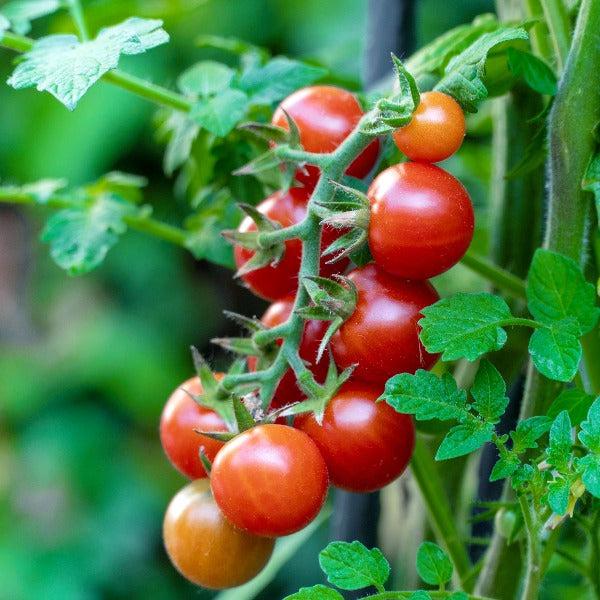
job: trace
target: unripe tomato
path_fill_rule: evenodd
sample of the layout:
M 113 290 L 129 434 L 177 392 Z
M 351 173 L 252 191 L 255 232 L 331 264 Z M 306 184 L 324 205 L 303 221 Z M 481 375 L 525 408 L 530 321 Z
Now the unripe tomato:
M 163 537 L 166 550 L 172 563 L 183 576 L 195 584 L 212 589 L 220 589 L 238 586 L 255 577 L 266 565 L 273 551 L 274 540 L 249 534 L 233 527 L 225 518 L 213 499 L 207 481 L 199 480 L 189 484 L 177 493 L 168 506 L 163 522 Z
M 396 130 L 393 135 L 394 140 L 397 146 L 411 161 L 438 162 L 447 159 L 459 149 L 464 139 L 466 126 L 464 114 L 459 104 L 449 95 L 436 91 L 421 93 L 420 102 L 409 124 Z
M 315 443 L 304 433 L 289 426 L 276 424 L 267 424 L 257 426 L 244 432 L 226 444 L 218 454 L 213 464 L 210 480 L 215 500 L 229 521 L 234 525 L 252 534 L 269 537 L 288 535 L 305 527 L 316 517 L 325 500 L 328 486 L 328 477 L 326 465 Z
M 468 193 L 457 179 L 439 167 L 425 163 L 406 162 L 390 167 L 378 175 L 369 188 L 368 195 L 371 205 L 371 215 L 369 229 L 369 246 L 374 259 L 379 267 L 396 276 L 409 279 L 428 279 L 449 269 L 461 259 L 470 245 L 474 229 L 474 212 Z
M 328 322 L 316 320 L 306 320 L 299 348 L 300 357 L 308 363 L 317 381 L 321 384 L 325 379 L 330 359 L 326 353 L 317 364 L 316 357 L 319 345 L 328 326 Z M 303 399 L 304 395 L 297 383 L 295 375 L 292 369 L 288 369 L 280 381 L 271 402 L 271 408 L 279 408 Z M 294 296 L 288 296 L 270 305 L 260 320 L 265 326 L 272 328 L 285 322 L 291 314 L 294 302 Z M 249 357 L 248 362 L 250 370 L 255 370 L 257 361 L 256 357 Z
M 363 115 L 362 109 L 354 95 L 343 89 L 332 86 L 312 86 L 298 90 L 283 100 L 273 116 L 272 124 L 288 130 L 288 124 L 283 110 L 285 110 L 295 122 L 299 130 L 301 144 L 305 151 L 316 153 L 329 153 L 336 149 L 353 130 Z M 349 175 L 358 178 L 364 178 L 375 165 L 379 152 L 379 141 L 374 139 L 352 163 L 345 172 Z M 310 190 L 314 189 L 320 173 L 317 167 L 308 165 L 305 172 L 298 170 L 295 178 Z
M 321 426 L 312 413 L 296 417 L 295 425 L 313 439 L 324 457 L 332 484 L 340 488 L 356 492 L 368 492 L 382 488 L 401 475 L 410 461 L 414 447 L 415 431 L 411 416 L 397 412 L 386 402 L 375 402 L 383 390 L 372 385 L 351 381 L 345 385 L 327 405 Z
M 226 425 L 219 415 L 212 410 L 201 406 L 192 399 L 185 390 L 191 394 L 198 396 L 203 392 L 202 386 L 198 377 L 193 377 L 185 382 L 172 393 L 163 409 L 160 424 L 160 437 L 163 448 L 171 463 L 183 474 L 191 479 L 203 478 L 207 476 L 199 456 L 199 450 L 202 445 L 206 456 L 212 461 L 224 443 L 199 434 L 193 430 L 208 431 L 227 431 Z M 216 374 L 219 378 L 224 375 Z
M 285 252 L 278 264 L 274 266 L 269 265 L 245 274 L 242 278 L 245 283 L 255 294 L 268 300 L 277 300 L 296 291 L 298 284 L 298 273 L 300 266 L 302 245 L 299 239 L 292 239 L 285 242 Z M 306 214 L 306 206 L 310 193 L 304 188 L 292 188 L 286 191 L 277 191 L 256 207 L 270 219 L 285 227 L 298 223 L 303 220 Z M 350 262 L 345 258 L 333 264 L 327 264 L 324 258 L 321 262 L 321 275 L 327 277 L 335 273 L 342 273 Z M 320 247 L 324 249 L 345 232 L 328 227 L 324 227 Z M 234 249 L 235 261 L 238 269 L 254 255 L 253 251 L 236 245 Z M 239 228 L 241 232 L 256 231 L 256 226 L 250 217 L 246 217 L 242 222 Z
M 393 375 L 404 372 L 413 373 L 419 368 L 428 369 L 436 362 L 438 355 L 429 354 L 419 340 L 420 328 L 417 323 L 422 316 L 420 310 L 440 299 L 432 284 L 425 281 L 408 281 L 395 278 L 373 264 L 369 264 L 350 273 L 348 277 L 356 286 L 358 293 L 356 310 L 344 323 L 332 339 L 331 347 L 336 364 L 342 369 L 357 364 L 353 378 L 382 385 Z

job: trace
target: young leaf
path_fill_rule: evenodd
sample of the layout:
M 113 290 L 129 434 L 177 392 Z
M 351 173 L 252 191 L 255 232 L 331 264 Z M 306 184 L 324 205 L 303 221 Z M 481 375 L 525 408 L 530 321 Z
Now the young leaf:
M 504 321 L 512 316 L 509 307 L 502 298 L 486 293 L 471 294 L 460 293 L 441 300 L 421 311 L 425 317 L 418 322 L 422 329 L 420 337 L 427 350 L 432 353 L 441 352 L 443 361 L 449 361 L 461 358 L 465 358 L 472 361 L 484 354 L 502 348 L 508 336 L 502 327 Z
M 186 163 L 190 156 L 193 143 L 197 137 L 200 130 L 199 125 L 189 118 L 189 115 L 178 111 L 173 111 L 169 115 L 165 122 L 160 126 L 160 134 L 164 133 L 168 135 L 168 140 L 163 161 L 163 169 L 168 176 L 172 176 L 176 170 Z
M 192 108 L 190 112 L 190 118 L 211 133 L 219 137 L 223 137 L 230 133 L 245 116 L 249 103 L 248 98 L 244 92 L 234 89 L 228 89 L 215 96 L 199 100 Z
M 413 414 L 417 420 L 428 420 L 432 419 L 461 421 L 467 418 L 468 412 L 465 391 L 458 388 L 454 379 L 450 374 L 446 373 L 440 378 L 428 371 L 419 369 L 415 374 L 404 373 L 396 375 L 387 381 L 383 397 L 398 413 Z
M 416 564 L 417 571 L 422 580 L 431 585 L 436 585 L 445 584 L 451 580 L 453 571 L 452 563 L 446 553 L 436 544 L 429 542 L 423 542 L 420 546 L 417 553 Z
M 70 110 L 74 109 L 77 103 L 87 90 L 107 72 L 117 67 L 121 54 L 131 55 L 138 54 L 168 41 L 169 36 L 161 27 L 162 21 L 132 17 L 117 25 L 101 30 L 95 40 L 81 43 L 75 35 L 52 35 L 38 39 L 30 51 L 24 54 L 23 59 L 17 66 L 7 83 L 16 89 L 36 86 L 38 91 L 47 91 L 62 103 Z
M 532 315 L 538 320 L 548 325 L 569 317 L 574 317 L 579 324 L 581 333 L 588 333 L 597 322 L 600 310 L 596 305 L 596 295 L 594 285 L 587 282 L 578 264 L 572 259 L 557 253 L 543 249 L 538 249 L 535 253 L 528 275 L 527 290 L 528 308 Z
M 478 103 L 487 98 L 488 94 L 487 86 L 491 86 L 495 82 L 488 80 L 484 82 L 486 71 L 486 63 L 488 56 L 493 50 L 506 49 L 515 43 L 522 42 L 529 38 L 524 28 L 502 27 L 496 30 L 482 35 L 460 54 L 454 57 L 446 66 L 443 78 L 434 88 L 452 96 L 469 112 L 476 112 Z
M 572 316 L 542 328 L 536 329 L 530 339 L 528 349 L 534 363 L 539 372 L 549 378 L 557 381 L 568 382 L 576 375 L 582 352 L 581 344 L 579 340 L 580 328 L 577 320 Z
M 557 93 L 557 77 L 553 70 L 542 60 L 530 52 L 526 52 L 515 48 L 508 48 L 507 54 L 509 67 L 514 74 L 522 77 L 527 85 L 535 91 L 541 94 L 553 96 Z
M 480 365 L 476 375 L 470 392 L 474 400 L 473 407 L 486 421 L 496 422 L 503 415 L 508 404 L 508 399 L 506 396 L 506 385 L 502 377 L 495 367 L 488 360 L 483 360 Z
M 598 221 L 600 224 L 600 152 L 597 152 L 591 159 L 586 171 L 586 173 L 582 182 L 582 189 L 590 192 L 594 194 L 596 207 L 596 211 L 598 215 Z
M 581 430 L 578 435 L 578 437 L 582 444 L 591 452 L 595 454 L 600 454 L 600 397 L 595 400 L 595 401 L 590 408 L 586 420 L 581 423 Z
M 319 563 L 329 582 L 338 587 L 345 590 L 355 590 L 364 588 L 372 585 L 381 588 L 388 579 L 390 572 L 390 565 L 378 548 L 368 549 L 361 542 L 355 541 L 351 543 L 341 542 L 332 542 L 319 553 Z
M 519 458 L 515 453 L 509 452 L 505 456 L 501 456 L 495 464 L 490 474 L 489 481 L 492 482 L 507 478 L 513 475 L 521 464 Z
M 550 429 L 549 440 L 549 445 L 546 451 L 547 459 L 548 463 L 560 471 L 565 471 L 571 458 L 572 450 L 571 423 L 567 411 L 562 411 L 553 422 Z
M 320 584 L 307 588 L 302 588 L 297 592 L 286 597 L 282 600 L 344 600 L 342 595 L 338 591 Z
M 431 596 L 430 595 L 427 591 L 421 590 L 417 590 L 410 595 L 408 600 L 431 600 Z
M 590 454 L 577 460 L 577 468 L 582 474 L 582 480 L 585 487 L 595 498 L 600 498 L 600 455 L 596 454 Z
M 559 477 L 550 482 L 548 489 L 548 504 L 555 514 L 564 515 L 567 511 L 569 503 L 570 491 L 571 484 L 569 480 L 561 477 Z
M 25 35 L 31 30 L 31 21 L 51 14 L 58 10 L 61 6 L 60 0 L 13 0 L 3 5 L 0 9 L 0 21 L 4 18 L 6 22 L 5 30 L 11 28 L 16 34 Z M 2 25 L 0 22 L 0 33 L 2 30 Z
M 58 265 L 72 275 L 84 274 L 96 268 L 104 259 L 110 248 L 116 244 L 119 235 L 126 231 L 125 216 L 136 210 L 132 205 L 106 196 L 101 196 L 88 205 L 80 207 L 64 209 L 54 214 L 48 221 L 42 233 L 41 239 L 50 244 L 50 254 Z
M 494 427 L 493 423 L 488 423 L 473 419 L 452 428 L 447 434 L 438 449 L 435 459 L 439 461 L 451 459 L 468 454 L 477 450 L 486 443 L 491 441 L 494 431 Z
M 204 97 L 214 95 L 227 89 L 232 81 L 234 75 L 234 71 L 225 65 L 221 63 L 213 61 L 202 61 L 197 63 L 182 73 L 177 80 L 177 86 L 183 93 L 189 96 L 197 96 Z
M 551 428 L 552 420 L 546 416 L 534 416 L 519 422 L 515 431 L 511 432 L 510 436 L 513 442 L 513 450 L 516 454 L 520 454 L 529 449 L 533 449 L 537 447 L 537 440 Z
M 571 422 L 573 426 L 579 426 L 586 417 L 594 401 L 594 397 L 585 393 L 584 391 L 578 388 L 571 388 L 563 391 L 552 403 L 546 414 L 549 418 L 554 419 L 558 414 L 564 410 L 568 411 Z
M 327 70 L 283 57 L 272 58 L 265 66 L 256 65 L 245 72 L 239 79 L 238 86 L 248 94 L 254 104 L 271 104 L 279 101 L 286 97 L 299 88 L 306 86 L 325 76 Z

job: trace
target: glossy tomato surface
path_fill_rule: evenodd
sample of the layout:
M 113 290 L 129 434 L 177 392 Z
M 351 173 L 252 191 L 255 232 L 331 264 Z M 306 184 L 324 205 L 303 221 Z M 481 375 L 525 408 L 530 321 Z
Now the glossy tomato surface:
M 299 350 L 300 357 L 308 364 L 318 382 L 322 383 L 325 379 L 329 363 L 329 358 L 326 353 L 317 364 L 316 358 L 319 345 L 328 326 L 328 322 L 315 320 L 307 320 L 305 324 Z M 271 408 L 278 408 L 301 400 L 304 396 L 297 383 L 293 370 L 288 369 L 279 383 L 271 403 Z M 265 326 L 272 328 L 285 322 L 291 314 L 294 302 L 294 296 L 289 296 L 270 305 L 260 320 Z M 251 370 L 256 368 L 256 357 L 250 357 L 248 363 Z
M 167 508 L 163 524 L 163 536 L 165 547 L 171 561 L 180 573 L 195 584 L 212 589 L 220 589 L 238 586 L 248 581 L 257 575 L 267 563 L 273 551 L 274 541 L 267 538 L 254 536 L 233 527 L 225 518 L 213 499 L 207 481 L 199 480 L 189 484 L 174 497 Z
M 293 292 L 297 289 L 301 255 L 301 242 L 297 239 L 285 241 L 285 252 L 278 264 L 274 266 L 269 265 L 245 274 L 242 278 L 245 283 L 255 294 L 268 300 L 277 300 Z M 306 204 L 310 193 L 305 188 L 293 188 L 275 193 L 258 205 L 258 210 L 274 221 L 280 223 L 283 228 L 301 222 L 306 214 Z M 349 262 L 344 259 L 333 264 L 326 264 L 325 260 L 321 260 L 321 275 L 327 277 L 335 273 L 344 272 Z M 253 256 L 253 251 L 236 245 L 233 252 L 238 269 Z M 343 233 L 330 227 L 324 227 L 321 246 L 324 250 L 328 246 Z M 256 224 L 247 216 L 240 225 L 239 230 L 244 232 L 256 230 Z
M 474 229 L 474 212 L 468 193 L 459 181 L 445 170 L 431 164 L 408 162 L 390 167 L 378 175 L 369 188 L 368 195 L 371 205 L 371 216 L 369 228 L 369 246 L 374 259 L 378 266 L 396 276 L 409 279 L 427 279 L 446 271 L 458 262 L 466 252 L 472 240 Z
M 206 473 L 199 457 L 199 450 L 202 445 L 207 456 L 211 462 L 224 443 L 205 436 L 199 435 L 193 430 L 208 431 L 226 431 L 227 427 L 221 417 L 210 409 L 201 406 L 188 395 L 202 395 L 202 386 L 198 377 L 193 377 L 185 382 L 171 394 L 163 410 L 160 423 L 160 437 L 163 448 L 171 463 L 184 475 L 191 479 L 196 479 L 206 477 Z M 222 378 L 222 373 L 217 375 Z
M 464 113 L 459 104 L 449 95 L 436 91 L 421 93 L 419 104 L 409 124 L 396 130 L 393 135 L 396 145 L 411 161 L 438 162 L 446 159 L 456 152 L 462 144 L 465 134 L 466 127 Z
M 404 372 L 414 373 L 419 368 L 428 369 L 437 361 L 437 355 L 428 354 L 419 339 L 420 328 L 417 323 L 422 316 L 420 311 L 440 298 L 433 286 L 427 281 L 409 281 L 395 278 L 373 264 L 369 264 L 350 273 L 349 278 L 357 286 L 358 298 L 355 311 L 332 338 L 331 346 L 336 364 L 341 369 L 357 364 L 352 378 L 382 385 L 393 375 Z
M 327 153 L 336 149 L 355 127 L 363 114 L 362 108 L 353 94 L 343 89 L 332 86 L 313 86 L 300 89 L 284 99 L 272 117 L 273 124 L 288 130 L 288 124 L 283 109 L 289 114 L 298 126 L 301 144 L 306 151 L 317 153 Z M 353 162 L 347 169 L 347 174 L 357 178 L 364 178 L 374 166 L 378 156 L 380 146 L 378 140 L 374 140 Z M 313 189 L 319 177 L 319 168 L 308 165 L 303 173 L 300 169 L 296 174 L 296 179 L 309 189 Z
M 375 402 L 383 391 L 383 387 L 352 381 L 346 384 L 327 405 L 322 424 L 318 424 L 313 414 L 302 415 L 296 418 L 295 425 L 313 439 L 324 457 L 332 485 L 355 492 L 368 492 L 382 488 L 401 475 L 410 461 L 414 447 L 415 431 L 411 417 L 397 412 L 384 401 Z
M 256 535 L 274 537 L 290 534 L 308 525 L 317 515 L 325 501 L 328 485 L 328 477 L 326 465 L 316 445 L 305 433 L 285 425 L 267 424 L 257 426 L 244 432 L 226 444 L 218 454 L 213 464 L 210 481 L 215 500 L 229 521 L 239 528 Z

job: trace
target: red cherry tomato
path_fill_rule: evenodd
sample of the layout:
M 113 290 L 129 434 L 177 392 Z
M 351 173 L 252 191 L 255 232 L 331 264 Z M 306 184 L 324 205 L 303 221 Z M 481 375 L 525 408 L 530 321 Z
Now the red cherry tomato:
M 465 118 L 461 107 L 451 96 L 437 91 L 432 91 L 421 94 L 419 104 L 409 124 L 395 131 L 393 135 L 396 145 L 410 160 L 426 162 L 439 162 L 449 157 L 459 149 L 465 136 Z
M 308 152 L 327 153 L 336 149 L 355 127 L 363 114 L 360 104 L 350 92 L 334 86 L 313 86 L 298 90 L 283 100 L 273 116 L 272 123 L 277 126 L 288 129 L 288 124 L 283 110 L 285 110 L 295 122 L 299 129 L 301 146 Z M 375 140 L 354 160 L 345 173 L 357 178 L 364 178 L 375 165 L 379 152 L 379 140 Z M 313 190 L 320 174 L 318 167 L 308 165 L 303 172 L 299 169 L 295 178 L 307 188 Z
M 317 381 L 321 384 L 325 379 L 329 363 L 329 359 L 326 353 L 317 364 L 316 357 L 319 345 L 328 326 L 328 322 L 315 320 L 307 320 L 305 324 L 299 350 L 300 357 L 308 363 Z M 297 383 L 293 369 L 288 369 L 279 383 L 271 403 L 271 408 L 276 409 L 301 400 L 304 396 Z M 289 296 L 272 304 L 260 319 L 264 325 L 271 328 L 285 322 L 291 314 L 294 302 L 294 296 Z M 250 369 L 255 370 L 257 361 L 256 357 L 249 357 L 248 364 Z
M 325 460 L 332 484 L 340 488 L 356 492 L 368 492 L 382 488 L 401 475 L 410 461 L 414 447 L 415 431 L 411 416 L 397 412 L 385 402 L 375 402 L 383 390 L 366 384 L 352 381 L 346 384 L 328 404 L 325 411 L 322 425 L 318 424 L 313 414 L 302 415 L 296 418 L 295 425 L 314 440 Z
M 371 217 L 369 229 L 369 245 L 375 261 L 379 267 L 396 276 L 409 279 L 427 279 L 448 270 L 460 260 L 470 245 L 474 229 L 474 212 L 468 193 L 457 179 L 435 165 L 407 162 L 390 167 L 378 175 L 369 188 L 368 194 L 371 204 Z
M 430 282 L 396 279 L 372 264 L 350 272 L 349 278 L 357 286 L 358 298 L 355 311 L 332 338 L 331 347 L 336 364 L 342 369 L 357 364 L 353 377 L 357 379 L 382 385 L 393 375 L 403 372 L 414 373 L 418 368 L 428 369 L 437 361 L 437 355 L 428 354 L 420 342 L 418 320 L 422 317 L 420 310 L 440 299 Z
M 213 464 L 210 480 L 215 500 L 229 521 L 238 528 L 256 535 L 274 537 L 290 534 L 308 525 L 317 515 L 325 501 L 328 485 L 328 477 L 326 465 L 315 443 L 304 433 L 287 425 L 267 424 L 257 426 L 241 434 L 226 444 L 218 454 Z
M 301 242 L 297 239 L 285 241 L 285 251 L 283 256 L 276 266 L 269 265 L 245 274 L 242 278 L 246 284 L 255 294 L 268 300 L 277 300 L 293 292 L 297 289 L 301 255 Z M 306 214 L 306 204 L 310 194 L 305 188 L 293 188 L 286 191 L 279 191 L 270 196 L 258 206 L 258 210 L 274 221 L 279 222 L 283 228 L 301 222 Z M 347 260 L 343 259 L 333 264 L 327 264 L 325 260 L 321 260 L 321 275 L 327 277 L 335 273 L 343 272 L 349 263 Z M 321 248 L 324 249 L 345 232 L 328 227 L 323 228 Z M 253 256 L 253 251 L 235 245 L 234 255 L 238 269 Z M 256 231 L 256 224 L 247 216 L 242 222 L 239 228 L 241 232 Z
M 193 377 L 185 382 L 177 389 L 170 396 L 163 410 L 160 423 L 160 437 L 163 448 L 171 463 L 183 474 L 191 479 L 203 478 L 207 476 L 199 457 L 199 450 L 202 445 L 207 456 L 212 461 L 224 443 L 198 434 L 193 430 L 210 431 L 228 431 L 222 418 L 210 409 L 200 406 L 184 390 L 194 395 L 201 395 L 203 390 L 198 377 Z
M 179 572 L 193 583 L 210 589 L 220 589 L 238 586 L 248 581 L 258 574 L 268 562 L 274 548 L 274 540 L 262 537 L 253 536 L 234 527 L 226 520 L 211 496 L 208 483 L 204 480 L 199 480 L 186 485 L 171 501 L 166 512 L 163 525 L 164 544 L 170 559 Z

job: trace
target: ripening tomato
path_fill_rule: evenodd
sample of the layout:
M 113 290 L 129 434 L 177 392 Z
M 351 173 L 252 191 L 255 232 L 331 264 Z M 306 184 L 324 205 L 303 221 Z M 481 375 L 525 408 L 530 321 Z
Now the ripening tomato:
M 382 385 L 393 375 L 404 372 L 414 373 L 419 368 L 428 369 L 436 362 L 437 356 L 428 353 L 419 340 L 421 309 L 439 300 L 438 294 L 430 283 L 425 281 L 408 281 L 395 278 L 373 264 L 369 264 L 350 273 L 348 277 L 357 286 L 358 296 L 356 309 L 332 338 L 331 347 L 336 364 L 341 370 L 355 364 L 353 378 Z
M 274 266 L 269 265 L 245 274 L 242 278 L 245 283 L 255 294 L 268 300 L 277 300 L 296 291 L 298 283 L 298 273 L 300 266 L 302 245 L 299 239 L 292 239 L 285 242 L 285 252 L 278 264 Z M 279 191 L 271 195 L 257 207 L 260 212 L 285 227 L 298 223 L 303 220 L 306 214 L 306 206 L 310 193 L 304 188 L 292 188 L 286 191 Z M 335 273 L 342 273 L 350 262 L 346 258 L 332 264 L 327 264 L 325 260 L 321 260 L 321 275 L 327 277 Z M 324 249 L 346 232 L 329 227 L 323 228 L 321 248 Z M 234 256 L 238 269 L 253 256 L 253 251 L 236 245 L 234 249 Z M 241 232 L 256 231 L 256 226 L 250 217 L 246 217 L 242 222 L 239 228 Z
M 437 166 L 425 163 L 406 162 L 390 167 L 378 175 L 369 188 L 368 195 L 371 205 L 371 216 L 369 228 L 369 246 L 374 259 L 379 267 L 396 276 L 409 279 L 428 279 L 449 269 L 461 259 L 469 247 L 474 232 L 474 212 L 468 193 L 459 181 L 450 174 Z
M 189 484 L 177 493 L 168 506 L 163 522 L 163 537 L 166 550 L 172 563 L 182 575 L 195 584 L 212 589 L 220 589 L 238 586 L 255 577 L 266 565 L 273 551 L 274 540 L 249 534 L 233 527 L 225 518 L 213 499 L 207 481 L 199 480 Z
M 303 333 L 299 348 L 300 357 L 309 364 L 316 379 L 319 383 L 324 382 L 329 364 L 329 358 L 326 353 L 317 364 L 316 359 L 318 348 L 328 326 L 328 322 L 316 320 L 306 320 Z M 301 400 L 304 396 L 297 383 L 295 375 L 292 369 L 287 370 L 278 385 L 271 403 L 271 408 L 276 409 Z M 289 296 L 270 305 L 260 320 L 269 329 L 285 322 L 291 314 L 294 302 L 294 296 Z M 255 370 L 257 361 L 256 357 L 249 357 L 248 364 L 250 369 Z
M 277 126 L 288 129 L 288 124 L 283 110 L 285 110 L 295 122 L 300 132 L 300 142 L 305 151 L 316 153 L 328 153 L 336 149 L 355 127 L 363 115 L 362 109 L 354 95 L 343 89 L 332 86 L 312 86 L 298 90 L 283 100 L 273 116 L 272 123 Z M 376 163 L 380 148 L 378 140 L 374 140 L 353 162 L 346 171 L 348 175 L 358 178 L 364 178 Z M 299 169 L 295 178 L 307 188 L 312 190 L 315 186 L 320 172 L 316 166 L 306 165 L 304 172 Z
M 160 427 L 160 437 L 163 448 L 171 463 L 183 474 L 191 479 L 203 478 L 207 476 L 199 456 L 199 450 L 202 445 L 207 458 L 212 461 L 224 443 L 206 436 L 199 435 L 193 430 L 210 431 L 227 431 L 226 425 L 219 415 L 212 410 L 201 406 L 190 397 L 186 391 L 197 396 L 202 394 L 202 386 L 198 377 L 193 377 L 185 382 L 173 392 L 166 403 L 161 416 Z M 216 374 L 219 378 L 224 375 Z
M 245 431 L 226 444 L 217 455 L 212 467 L 210 480 L 215 500 L 229 521 L 234 525 L 255 535 L 274 537 L 290 534 L 308 525 L 317 515 L 325 501 L 328 485 L 328 477 L 326 465 L 315 443 L 304 433 L 289 426 L 277 424 L 264 424 Z
M 375 402 L 383 390 L 379 387 L 351 380 L 329 401 L 324 414 L 323 422 L 320 426 L 312 413 L 297 417 L 294 424 L 314 440 L 325 460 L 332 485 L 354 492 L 368 492 L 382 488 L 401 475 L 410 461 L 414 447 L 415 433 L 413 422 L 409 415 L 398 413 L 385 401 Z
M 415 111 L 409 124 L 396 130 L 393 135 L 394 140 L 397 146 L 410 160 L 426 162 L 437 162 L 447 159 L 459 149 L 464 139 L 466 126 L 464 114 L 459 104 L 449 95 L 436 91 L 421 93 L 419 105 Z

